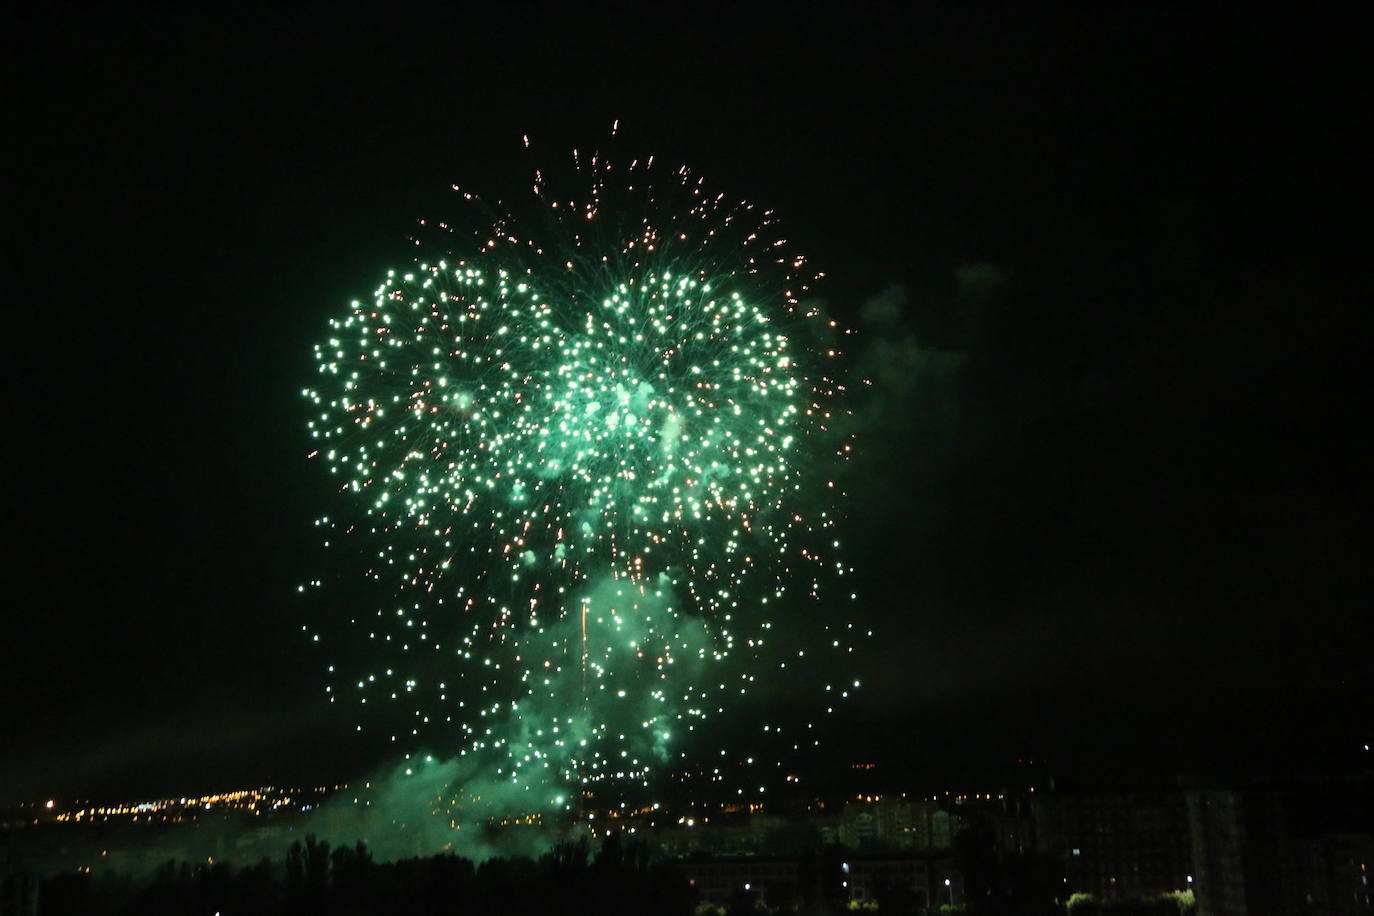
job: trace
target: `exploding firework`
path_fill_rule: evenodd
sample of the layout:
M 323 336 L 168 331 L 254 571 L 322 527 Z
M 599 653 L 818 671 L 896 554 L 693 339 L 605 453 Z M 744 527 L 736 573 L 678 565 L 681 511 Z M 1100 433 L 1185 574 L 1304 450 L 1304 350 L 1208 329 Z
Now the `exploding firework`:
M 858 683 L 804 677 L 815 659 L 847 653 L 848 569 L 839 557 L 837 466 L 850 447 L 835 431 L 845 389 L 835 376 L 840 331 L 803 299 L 813 275 L 779 234 L 772 213 L 709 191 L 689 169 L 662 170 L 651 159 L 618 169 L 602 158 L 574 156 L 573 182 L 582 196 L 562 197 L 538 171 L 525 216 L 460 191 L 472 228 L 428 223 L 414 264 L 388 274 L 369 301 L 356 301 L 315 348 L 319 380 L 303 393 L 312 405 L 309 435 L 340 495 L 340 512 L 318 520 L 328 541 L 354 545 L 386 600 L 355 624 L 367 637 L 374 666 L 348 675 L 332 666 L 331 697 L 397 704 L 389 717 L 397 744 L 477 758 L 494 781 L 518 791 L 525 807 L 572 807 L 574 797 L 651 785 L 660 776 L 719 772 L 736 755 L 706 739 L 709 729 L 777 674 L 803 673 L 784 691 L 791 707 L 821 712 Z M 784 739 L 794 746 L 815 741 L 800 721 Z M 760 721 L 752 731 L 778 735 L 784 726 Z

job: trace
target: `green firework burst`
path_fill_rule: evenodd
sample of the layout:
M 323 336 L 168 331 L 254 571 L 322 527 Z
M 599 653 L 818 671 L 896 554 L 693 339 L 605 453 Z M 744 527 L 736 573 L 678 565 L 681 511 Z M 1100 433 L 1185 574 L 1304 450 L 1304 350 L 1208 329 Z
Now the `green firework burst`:
M 832 378 L 834 325 L 798 300 L 806 292 L 805 259 L 790 252 L 769 213 L 710 194 L 686 168 L 660 176 L 650 159 L 619 172 L 595 157 L 576 163 L 587 192 L 582 200 L 553 199 L 540 174 L 529 219 L 503 213 L 461 233 L 445 222 L 435 256 L 388 275 L 370 301 L 356 301 L 315 349 L 319 379 L 305 394 L 313 408 L 309 434 L 344 502 L 341 518 L 319 520 L 331 541 L 347 534 L 390 597 L 362 627 L 388 664 L 330 685 L 330 693 L 399 702 L 407 741 L 481 757 L 498 779 L 530 794 L 529 803 L 568 806 L 569 793 L 594 785 L 649 785 L 656 774 L 690 770 L 693 734 L 734 706 L 762 676 L 805 664 L 807 640 L 777 638 L 808 600 L 822 630 L 840 631 L 846 569 L 839 557 L 833 467 L 849 450 L 831 431 L 844 388 Z M 822 648 L 847 651 L 831 632 Z

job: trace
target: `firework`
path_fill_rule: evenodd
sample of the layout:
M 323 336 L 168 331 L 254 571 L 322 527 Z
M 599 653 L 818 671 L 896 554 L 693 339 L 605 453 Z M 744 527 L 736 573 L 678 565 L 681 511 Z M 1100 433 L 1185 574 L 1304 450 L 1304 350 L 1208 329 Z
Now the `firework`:
M 310 388 L 312 455 L 323 460 L 343 502 L 338 513 L 318 520 L 329 542 L 354 545 L 386 601 L 358 623 L 378 664 L 346 679 L 334 666 L 330 696 L 395 702 L 393 738 L 411 753 L 422 746 L 482 759 L 496 781 L 527 794 L 526 804 L 567 807 L 592 788 L 648 786 L 661 774 L 712 771 L 730 754 L 700 737 L 765 679 L 851 648 L 839 638 L 850 595 L 836 527 L 839 495 L 831 479 L 850 447 L 833 430 L 845 390 L 835 379 L 838 330 L 803 298 L 813 277 L 779 232 L 771 213 L 709 191 L 689 169 L 662 170 L 651 159 L 624 167 L 574 155 L 574 198 L 556 195 L 542 172 L 523 216 L 460 191 L 470 228 L 430 223 L 411 267 L 389 273 L 369 301 L 355 301 L 315 349 L 319 380 Z M 799 683 L 825 706 L 857 683 Z

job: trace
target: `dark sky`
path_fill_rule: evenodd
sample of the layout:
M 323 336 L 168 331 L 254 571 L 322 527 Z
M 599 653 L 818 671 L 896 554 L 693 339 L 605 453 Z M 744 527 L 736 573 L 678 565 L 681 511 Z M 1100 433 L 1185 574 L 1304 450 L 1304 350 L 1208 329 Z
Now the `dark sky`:
M 19 74 L 11 124 L 11 286 L 3 306 L 11 341 L 8 592 L 0 628 L 3 683 L 0 801 L 51 794 L 185 791 L 352 776 L 375 755 L 322 700 L 323 664 L 299 630 L 318 610 L 294 595 L 312 566 L 319 480 L 307 462 L 300 388 L 311 375 L 310 347 L 330 316 L 404 258 L 414 219 L 446 212 L 455 181 L 499 197 L 525 185 L 519 138 L 527 133 L 549 161 L 601 145 L 618 117 L 621 149 L 687 162 L 722 189 L 781 210 L 791 235 L 831 277 L 822 291 L 833 310 L 862 331 L 853 359 L 876 384 L 857 407 L 866 442 L 851 480 L 866 617 L 880 634 L 866 664 L 870 688 L 837 741 L 838 753 L 939 773 L 1028 753 L 1097 768 L 1260 765 L 1339 755 L 1371 739 L 1368 593 L 1366 416 L 1367 339 L 1357 330 L 1370 298 L 1363 149 L 1354 139 L 1368 117 L 1353 16 L 1338 9 L 1194 13 L 1183 7 L 921 14 L 899 5 L 788 6 L 786 14 L 742 14 L 728 5 L 505 6 L 444 16 L 411 9 L 368 17 L 93 15 L 75 4 L 18 20 L 7 40 Z

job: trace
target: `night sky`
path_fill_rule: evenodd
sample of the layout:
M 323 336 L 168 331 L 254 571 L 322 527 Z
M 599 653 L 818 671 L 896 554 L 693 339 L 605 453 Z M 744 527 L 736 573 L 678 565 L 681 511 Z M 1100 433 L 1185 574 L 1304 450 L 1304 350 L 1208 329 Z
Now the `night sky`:
M 551 164 L 577 149 L 609 148 L 610 123 L 621 121 L 615 150 L 686 162 L 720 189 L 780 210 L 791 237 L 829 277 L 820 294 L 858 332 L 851 359 L 873 386 L 852 403 L 864 439 L 848 478 L 864 619 L 878 634 L 863 663 L 868 689 L 836 733 L 829 760 L 878 760 L 889 774 L 940 774 L 1031 755 L 1093 773 L 1263 769 L 1340 758 L 1372 738 L 1368 551 L 1367 338 L 1357 329 L 1370 300 L 1365 149 L 1355 139 L 1369 112 L 1353 16 L 1339 11 L 1185 12 L 1186 7 L 924 14 L 871 5 L 794 6 L 767 16 L 717 5 L 506 6 L 442 17 L 412 8 L 370 18 L 118 16 L 63 5 L 16 21 L 7 40 L 19 74 L 10 118 L 10 247 L 6 609 L 0 616 L 0 803 L 52 795 L 190 792 L 353 777 L 380 758 L 323 695 L 323 657 L 300 631 L 323 612 L 294 591 L 318 564 L 312 520 L 322 504 L 321 470 L 308 463 L 303 400 L 324 322 L 405 259 L 414 220 L 453 211 L 453 182 L 498 198 L 526 187 L 521 135 Z

